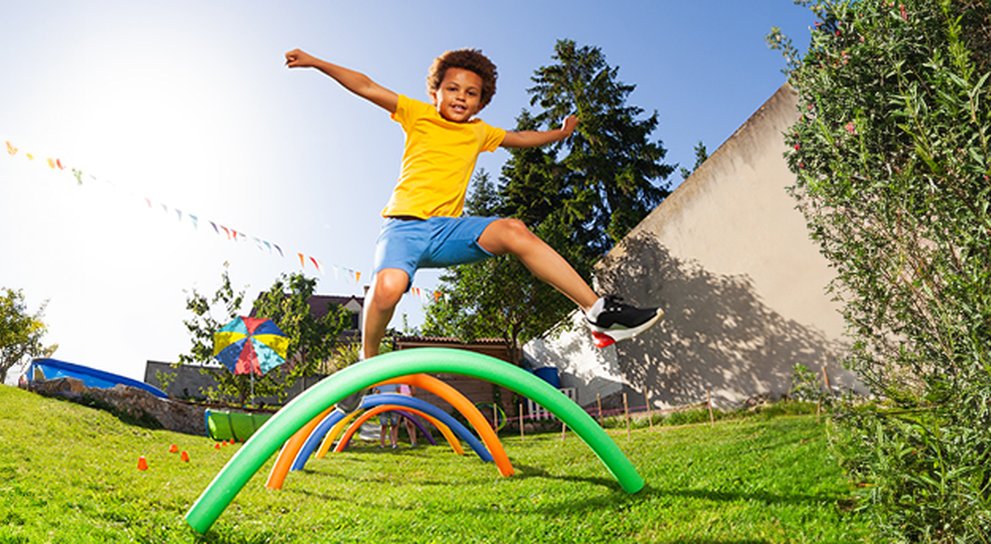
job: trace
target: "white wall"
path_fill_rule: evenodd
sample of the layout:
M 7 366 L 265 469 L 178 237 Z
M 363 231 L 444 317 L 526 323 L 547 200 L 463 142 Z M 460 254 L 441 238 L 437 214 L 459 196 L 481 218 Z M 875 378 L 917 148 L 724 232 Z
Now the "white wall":
M 614 292 L 639 305 L 661 305 L 668 314 L 663 322 L 638 338 L 617 345 L 613 354 L 596 352 L 582 329 L 528 343 L 524 350 L 532 359 L 560 366 L 563 381 L 580 388 L 581 400 L 600 391 L 625 388 L 641 397 L 645 388 L 658 407 L 703 402 L 709 389 L 718 405 L 733 405 L 761 395 L 778 396 L 790 390 L 793 365 L 799 362 L 818 372 L 825 366 L 833 385 L 853 388 L 857 381 L 838 364 L 844 352 L 843 323 L 836 305 L 824 291 L 833 274 L 806 232 L 805 222 L 785 188 L 795 183 L 783 157 L 786 150 L 782 134 L 797 118 L 796 96 L 787 84 L 780 89 L 663 203 L 650 214 L 595 267 L 600 292 Z

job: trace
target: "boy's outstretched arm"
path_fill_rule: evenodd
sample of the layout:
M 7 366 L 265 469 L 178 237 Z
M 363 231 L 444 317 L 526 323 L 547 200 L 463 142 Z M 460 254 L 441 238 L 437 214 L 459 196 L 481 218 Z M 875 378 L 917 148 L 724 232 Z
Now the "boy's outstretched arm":
M 560 129 L 544 131 L 508 131 L 500 147 L 521 148 L 535 147 L 562 140 L 568 137 L 573 133 L 578 122 L 577 116 L 569 115 L 565 120 Z
M 295 49 L 285 54 L 286 66 L 290 68 L 305 67 L 315 68 L 334 79 L 344 87 L 355 94 L 370 101 L 392 113 L 396 111 L 399 96 L 394 92 L 376 83 L 364 74 L 317 58 L 299 49 Z

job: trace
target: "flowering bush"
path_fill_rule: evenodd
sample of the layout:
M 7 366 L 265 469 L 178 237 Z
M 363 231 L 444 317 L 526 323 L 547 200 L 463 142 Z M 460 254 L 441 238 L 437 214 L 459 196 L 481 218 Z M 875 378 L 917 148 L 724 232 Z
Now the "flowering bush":
M 767 39 L 786 54 L 790 83 L 799 93 L 801 119 L 786 133 L 789 165 L 798 178 L 792 189 L 814 238 L 837 273 L 831 291 L 842 302 L 852 347 L 847 363 L 882 401 L 868 408 L 848 406 L 839 419 L 845 440 L 839 444 L 848 468 L 865 490 L 862 505 L 885 535 L 900 541 L 986 541 L 991 531 L 991 176 L 991 81 L 991 5 L 985 0 L 803 0 L 818 17 L 807 52 L 802 56 L 777 29 Z

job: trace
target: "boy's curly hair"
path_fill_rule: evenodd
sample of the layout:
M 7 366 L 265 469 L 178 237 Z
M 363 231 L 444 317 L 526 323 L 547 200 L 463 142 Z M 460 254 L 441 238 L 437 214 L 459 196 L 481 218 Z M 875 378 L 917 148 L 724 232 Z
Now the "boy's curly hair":
M 491 100 L 496 91 L 497 68 L 479 49 L 459 49 L 445 52 L 435 59 L 429 70 L 426 82 L 428 94 L 432 97 L 434 93 L 439 87 L 448 68 L 459 68 L 471 71 L 479 75 L 482 80 L 482 85 L 480 101 L 480 109 L 485 107 Z

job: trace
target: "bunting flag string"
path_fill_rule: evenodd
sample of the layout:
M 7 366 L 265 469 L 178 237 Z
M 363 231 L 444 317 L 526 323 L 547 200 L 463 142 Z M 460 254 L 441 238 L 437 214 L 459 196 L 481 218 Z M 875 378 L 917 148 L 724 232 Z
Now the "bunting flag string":
M 76 167 L 67 167 L 59 157 L 46 156 L 43 160 L 35 162 L 36 158 L 44 155 L 36 155 L 16 146 L 9 140 L 4 140 L 7 156 L 14 158 L 22 157 L 26 160 L 45 166 L 57 174 L 70 174 L 77 186 L 83 186 L 87 183 L 94 182 L 100 183 L 127 194 L 137 201 L 142 201 L 149 210 L 160 209 L 164 214 L 175 217 L 178 223 L 187 223 L 199 232 L 201 221 L 209 224 L 216 236 L 221 236 L 234 243 L 244 243 L 250 241 L 258 250 L 284 259 L 294 253 L 298 259 L 300 269 L 304 271 L 312 267 L 319 275 L 324 275 L 326 269 L 330 270 L 337 280 L 343 276 L 349 283 L 360 285 L 362 272 L 351 268 L 333 264 L 325 265 L 316 256 L 297 251 L 286 252 L 280 245 L 257 236 L 249 235 L 242 231 L 161 202 L 154 201 L 148 196 L 140 197 L 108 180 L 99 178 Z M 449 295 L 440 291 L 413 286 L 407 294 L 417 297 L 424 303 L 432 303 L 444 299 L 449 300 Z

